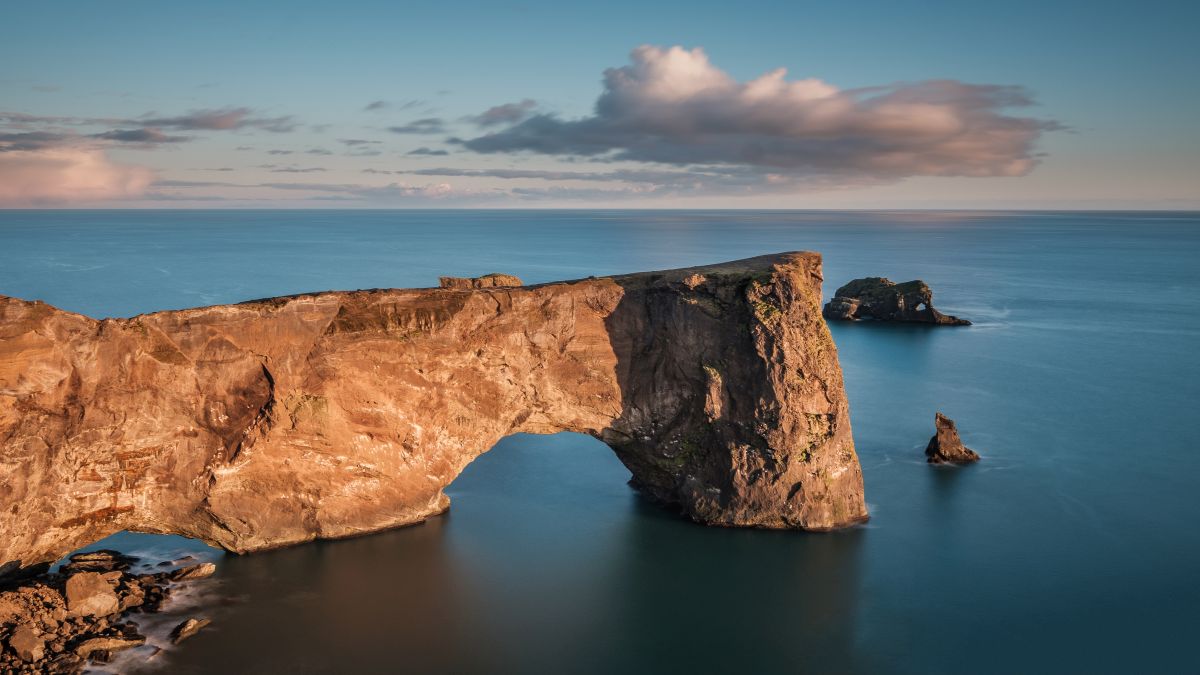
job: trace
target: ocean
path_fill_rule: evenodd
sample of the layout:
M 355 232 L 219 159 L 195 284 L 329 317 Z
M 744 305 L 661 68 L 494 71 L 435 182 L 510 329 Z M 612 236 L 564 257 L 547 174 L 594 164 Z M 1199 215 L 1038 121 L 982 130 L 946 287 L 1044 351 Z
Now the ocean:
M 0 292 L 103 318 L 325 289 L 434 286 L 439 275 L 517 274 L 528 283 L 704 264 L 788 250 L 814 250 L 824 255 L 826 297 L 847 280 L 868 275 L 929 282 L 938 309 L 976 322 L 967 328 L 858 324 L 831 325 L 843 368 L 871 519 L 865 526 L 827 534 L 707 528 L 640 499 L 625 483 L 629 474 L 602 442 L 574 434 L 508 437 L 469 467 L 450 488 L 450 513 L 418 526 L 351 540 L 313 544 L 248 556 L 221 555 L 183 538 L 122 533 L 101 544 L 150 555 L 215 554 L 220 570 L 197 611 L 215 620 L 207 630 L 144 665 L 167 672 L 740 673 L 1054 673 L 1200 672 L 1200 489 L 1200 214 L 1157 212 L 427 211 L 0 211 Z M 923 461 L 936 410 L 951 416 L 983 461 L 968 467 L 932 467 Z

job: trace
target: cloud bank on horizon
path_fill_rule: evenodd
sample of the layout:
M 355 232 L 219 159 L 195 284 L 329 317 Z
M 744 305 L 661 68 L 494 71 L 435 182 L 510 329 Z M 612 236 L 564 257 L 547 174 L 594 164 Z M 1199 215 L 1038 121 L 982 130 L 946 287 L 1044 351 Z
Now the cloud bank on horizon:
M 169 180 L 151 167 L 112 161 L 110 151 L 173 148 L 184 153 L 212 133 L 267 134 L 285 137 L 303 125 L 292 115 L 263 115 L 246 106 L 196 110 L 178 115 L 147 114 L 130 118 L 53 117 L 0 111 L 0 206 L 42 206 L 122 200 L 186 200 L 195 189 L 305 191 L 305 199 L 359 201 L 384 204 L 505 202 L 544 199 L 617 199 L 688 195 L 747 195 L 841 189 L 885 184 L 922 176 L 1009 177 L 1027 175 L 1038 164 L 1037 142 L 1044 132 L 1059 128 L 1055 122 L 1005 112 L 1034 104 L 1030 95 L 1019 87 L 936 80 L 843 90 L 815 78 L 789 80 L 782 67 L 743 83 L 712 64 L 702 48 L 640 46 L 632 52 L 630 64 L 604 71 L 603 89 L 590 115 L 569 120 L 545 110 L 532 98 L 501 104 L 458 120 L 476 132 L 446 137 L 438 147 L 430 137 L 450 134 L 456 123 L 433 115 L 373 128 L 377 138 L 359 138 L 362 129 L 333 131 L 327 143 L 344 148 L 343 157 L 379 157 L 391 142 L 422 141 L 412 147 L 393 147 L 394 156 L 414 162 L 450 155 L 469 165 L 448 167 L 360 168 L 357 173 L 497 181 L 493 188 L 457 187 L 451 183 L 416 184 L 302 183 Z M 535 156 L 591 166 L 591 170 L 494 168 L 493 156 L 517 161 Z M 379 99 L 362 109 L 369 113 L 400 112 L 424 103 L 393 105 Z M 333 156 L 326 148 L 262 150 L 271 155 Z M 261 166 L 277 173 L 326 173 L 325 166 Z M 308 126 L 326 132 L 327 124 Z

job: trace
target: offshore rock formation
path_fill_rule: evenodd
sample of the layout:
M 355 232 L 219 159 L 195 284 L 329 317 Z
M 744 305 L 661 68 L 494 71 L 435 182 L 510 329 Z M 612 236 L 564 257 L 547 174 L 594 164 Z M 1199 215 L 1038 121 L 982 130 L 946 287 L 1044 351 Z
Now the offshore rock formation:
M 823 312 L 825 318 L 831 320 L 869 320 L 926 323 L 941 325 L 971 325 L 970 321 L 941 313 L 932 307 L 932 291 L 922 280 L 916 280 L 898 284 L 882 277 L 868 277 L 851 281 L 837 290 L 833 299 L 825 305 Z
M 927 462 L 932 464 L 953 463 L 960 464 L 978 461 L 980 457 L 976 452 L 964 446 L 958 434 L 955 422 L 938 411 L 935 415 L 936 433 L 930 440 L 925 451 Z
M 830 530 L 866 520 L 867 513 L 836 350 L 820 313 L 821 263 L 816 253 L 785 253 L 712 266 L 520 287 L 451 288 L 317 293 L 100 321 L 43 304 L 0 297 L 0 572 L 43 563 L 119 530 L 183 534 L 240 553 L 319 539 L 348 537 L 421 521 L 448 508 L 444 489 L 473 459 L 510 433 L 589 433 L 609 445 L 632 473 L 632 485 L 698 521 L 713 525 Z

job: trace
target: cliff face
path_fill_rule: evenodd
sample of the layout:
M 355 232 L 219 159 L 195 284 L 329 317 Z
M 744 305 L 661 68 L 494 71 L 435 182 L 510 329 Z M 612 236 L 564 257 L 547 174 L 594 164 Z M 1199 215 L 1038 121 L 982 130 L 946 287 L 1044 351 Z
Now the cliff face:
M 510 433 L 571 431 L 591 434 L 612 447 L 642 491 L 705 524 L 825 530 L 864 521 L 867 515 L 836 351 L 820 312 L 820 257 L 812 253 L 788 253 L 699 268 L 572 281 L 537 286 L 329 292 L 99 321 L 36 302 L 0 298 L 0 573 L 39 563 L 123 529 L 183 534 L 241 553 L 317 539 L 347 537 L 420 521 L 448 507 L 443 490 L 470 461 Z

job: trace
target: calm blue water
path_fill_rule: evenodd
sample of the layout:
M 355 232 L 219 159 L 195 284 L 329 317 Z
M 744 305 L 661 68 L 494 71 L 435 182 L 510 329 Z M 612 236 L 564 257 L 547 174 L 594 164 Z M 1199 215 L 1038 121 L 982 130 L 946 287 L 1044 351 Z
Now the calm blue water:
M 174 672 L 573 672 L 1104 673 L 1200 671 L 1200 454 L 1196 426 L 1200 394 L 1200 213 L 527 212 L 279 211 L 93 212 L 0 212 L 0 291 L 96 316 L 115 316 L 315 290 L 436 285 L 436 276 L 508 272 L 533 282 L 708 263 L 791 249 L 817 250 L 825 256 L 826 295 L 850 278 L 873 275 L 929 281 L 940 309 L 976 321 L 969 329 L 835 325 L 872 518 L 865 527 L 824 535 L 703 528 L 641 501 L 623 484 L 629 474 L 600 442 L 576 435 L 510 437 L 467 469 L 451 489 L 452 511 L 426 525 L 370 537 L 221 560 L 214 626 L 160 660 Z M 929 467 L 922 459 L 936 409 L 949 414 L 984 461 L 962 469 Z M 118 544 L 154 548 L 155 538 L 120 534 Z

